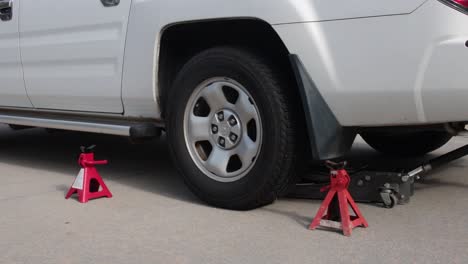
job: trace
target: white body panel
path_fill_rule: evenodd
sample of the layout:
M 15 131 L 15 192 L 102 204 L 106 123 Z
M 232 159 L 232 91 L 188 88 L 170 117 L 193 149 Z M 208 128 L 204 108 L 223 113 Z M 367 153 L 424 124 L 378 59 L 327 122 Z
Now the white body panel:
M 121 98 L 121 83 L 124 52 L 128 17 L 131 4 L 131 0 L 121 0 L 119 5 L 115 7 L 104 7 L 100 0 L 75 1 L 71 0 L 50 0 L 46 2 L 34 0 L 21 0 L 20 41 L 27 92 L 36 108 L 122 113 L 123 109 Z
M 255 17 L 266 21 L 271 24 L 324 21 L 387 15 L 404 14 L 410 13 L 427 0 L 349 0 L 345 1 L 339 0 L 293 0 L 283 1 L 261 0 L 251 0 L 247 2 L 241 2 L 234 0 L 200 0 L 196 1 L 180 0 L 161 0 L 161 21 L 166 24 L 182 21 L 212 18 L 235 17 Z
M 410 15 L 377 17 L 373 18 L 292 25 L 283 25 L 274 27 L 287 44 L 291 53 L 299 54 L 320 91 L 342 125 L 349 126 L 368 126 L 418 124 L 468 120 L 468 50 L 464 43 L 468 40 L 468 16 L 452 9 L 434 0 L 427 3 Z
M 19 12 L 19 2 L 15 2 L 13 5 L 13 15 L 11 20 L 7 21 L 0 21 L 0 105 L 5 106 L 28 107 L 32 107 L 30 102 L 26 93 L 23 77 L 19 45 L 19 34 L 18 30 Z
M 131 116 L 145 116 L 158 118 L 160 114 L 157 100 L 158 90 L 156 77 L 159 51 L 159 39 L 165 28 L 176 23 L 223 18 L 240 18 L 244 17 L 261 19 L 271 24 L 292 24 L 298 26 L 304 22 L 339 20 L 358 17 L 388 16 L 399 14 L 410 14 L 428 0 L 399 0 L 395 1 L 375 0 L 328 1 L 314 0 L 298 0 L 284 1 L 254 0 L 243 3 L 233 0 L 201 0 L 197 1 L 177 0 L 134 0 L 130 16 L 123 81 L 123 99 L 125 107 L 125 114 Z M 302 31 L 296 39 L 286 39 L 286 41 L 296 42 L 303 33 Z M 308 54 L 299 54 L 302 58 Z M 285 43 L 287 47 L 290 43 Z M 149 52 L 153 56 L 148 56 Z

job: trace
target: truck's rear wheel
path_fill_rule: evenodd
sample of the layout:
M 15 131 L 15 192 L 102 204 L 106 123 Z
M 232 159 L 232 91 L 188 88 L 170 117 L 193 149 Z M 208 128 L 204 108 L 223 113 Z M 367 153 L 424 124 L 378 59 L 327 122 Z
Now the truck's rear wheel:
M 13 130 L 20 130 L 32 128 L 33 127 L 19 125 L 9 124 L 8 126 Z
M 226 47 L 207 50 L 195 56 L 183 67 L 176 79 L 169 95 L 167 107 L 168 120 L 167 127 L 169 143 L 175 162 L 188 186 L 201 199 L 215 206 L 226 208 L 243 210 L 255 208 L 272 202 L 289 178 L 294 167 L 295 155 L 295 125 L 290 98 L 281 87 L 281 78 L 271 67 L 260 58 L 247 51 Z
M 399 133 L 400 134 L 379 132 L 371 133 L 362 133 L 361 136 L 370 146 L 376 150 L 385 154 L 409 156 L 420 156 L 433 151 L 441 147 L 449 141 L 453 137 L 446 132 L 428 131 L 421 132 Z

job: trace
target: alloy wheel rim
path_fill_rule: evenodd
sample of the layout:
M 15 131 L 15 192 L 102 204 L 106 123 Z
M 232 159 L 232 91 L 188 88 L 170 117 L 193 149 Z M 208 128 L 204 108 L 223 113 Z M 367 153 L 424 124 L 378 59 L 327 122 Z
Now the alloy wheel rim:
M 254 100 L 246 89 L 239 83 L 229 78 L 220 77 L 210 79 L 199 84 L 188 100 L 184 116 L 184 135 L 187 148 L 192 159 L 200 170 L 209 177 L 219 182 L 231 182 L 243 178 L 252 168 L 256 161 L 262 145 L 262 130 L 260 114 Z

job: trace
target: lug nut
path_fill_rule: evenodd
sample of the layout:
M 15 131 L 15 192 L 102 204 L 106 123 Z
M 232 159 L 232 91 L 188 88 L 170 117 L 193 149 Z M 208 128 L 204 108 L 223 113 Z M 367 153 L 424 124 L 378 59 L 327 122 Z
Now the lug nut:
M 232 133 L 230 135 L 230 139 L 233 143 L 234 142 L 237 140 L 238 136 L 236 134 Z
M 223 121 L 224 120 L 224 116 L 223 112 L 221 112 L 217 114 L 217 116 L 219 120 L 219 121 Z
M 212 132 L 216 134 L 218 131 L 218 127 L 217 126 L 213 124 L 212 127 Z
M 220 137 L 218 141 L 219 144 L 223 147 L 225 147 L 225 139 L 222 137 Z
M 232 126 L 234 126 L 238 123 L 237 122 L 235 118 L 231 116 L 229 120 L 229 124 Z

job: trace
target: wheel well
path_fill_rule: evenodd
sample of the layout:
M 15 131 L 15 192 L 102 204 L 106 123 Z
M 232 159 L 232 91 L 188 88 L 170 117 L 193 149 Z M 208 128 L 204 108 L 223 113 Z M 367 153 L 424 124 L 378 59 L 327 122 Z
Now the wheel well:
M 279 67 L 284 74 L 286 78 L 290 78 L 290 81 L 295 83 L 294 75 L 292 71 L 288 56 L 289 52 L 284 44 L 273 28 L 267 23 L 261 20 L 253 19 L 227 19 L 225 20 L 190 22 L 181 24 L 175 24 L 165 28 L 161 36 L 158 79 L 159 93 L 159 99 L 163 118 L 165 115 L 165 106 L 167 93 L 171 86 L 177 74 L 184 64 L 192 57 L 203 50 L 217 46 L 233 46 L 250 49 L 263 56 L 272 62 L 274 66 Z

